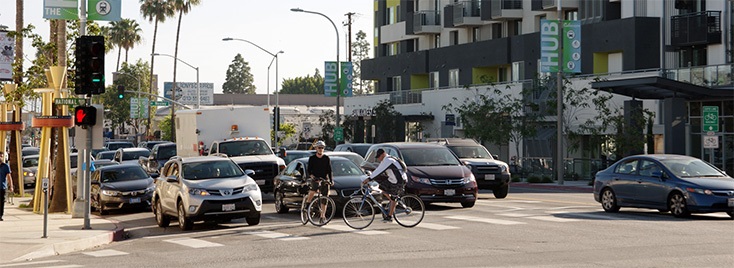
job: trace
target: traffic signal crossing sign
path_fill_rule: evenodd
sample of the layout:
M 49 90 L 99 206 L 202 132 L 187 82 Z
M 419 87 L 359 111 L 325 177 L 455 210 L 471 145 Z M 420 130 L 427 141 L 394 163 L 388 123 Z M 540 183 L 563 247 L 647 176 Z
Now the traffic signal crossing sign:
M 92 106 L 76 106 L 74 114 L 74 121 L 76 126 L 94 126 L 96 123 L 96 119 L 97 109 Z
M 81 36 L 76 39 L 76 59 L 75 63 L 76 67 L 75 94 L 93 95 L 105 93 L 104 64 L 105 51 L 104 36 Z

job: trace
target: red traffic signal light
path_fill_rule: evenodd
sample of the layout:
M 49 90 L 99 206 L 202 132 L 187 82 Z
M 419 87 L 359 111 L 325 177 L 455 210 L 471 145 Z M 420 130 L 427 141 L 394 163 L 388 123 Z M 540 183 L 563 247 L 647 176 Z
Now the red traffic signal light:
M 97 109 L 92 106 L 76 106 L 74 114 L 74 121 L 76 126 L 94 126 L 96 123 L 96 119 Z

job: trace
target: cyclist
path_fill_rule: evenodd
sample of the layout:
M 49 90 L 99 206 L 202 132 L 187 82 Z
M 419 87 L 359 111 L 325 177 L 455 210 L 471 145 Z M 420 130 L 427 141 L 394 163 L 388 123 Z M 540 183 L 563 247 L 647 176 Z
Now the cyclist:
M 311 201 L 317 190 L 320 191 L 323 196 L 329 196 L 329 185 L 333 184 L 332 169 L 329 157 L 324 154 L 325 144 L 323 141 L 318 141 L 313 145 L 316 149 L 316 154 L 309 157 L 307 171 L 311 179 L 308 195 L 305 205 Z M 325 220 L 326 204 L 321 204 L 320 215 L 321 219 Z M 325 180 L 319 185 L 320 180 Z
M 387 197 L 390 202 L 390 206 L 389 215 L 383 219 L 387 222 L 392 222 L 392 219 L 396 205 L 396 201 L 389 195 L 398 195 L 407 180 L 406 167 L 404 163 L 399 159 L 389 155 L 382 149 L 378 149 L 376 152 L 377 159 L 380 163 L 370 176 L 363 180 L 362 184 L 366 184 L 370 180 L 374 180 L 378 182 L 384 196 Z

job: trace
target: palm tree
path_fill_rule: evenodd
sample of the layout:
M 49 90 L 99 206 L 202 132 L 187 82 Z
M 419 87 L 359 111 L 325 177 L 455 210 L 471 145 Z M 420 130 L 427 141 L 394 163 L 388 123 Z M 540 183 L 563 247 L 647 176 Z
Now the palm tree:
M 141 34 L 142 30 L 137 22 L 133 20 L 125 19 L 123 20 L 126 21 L 125 28 L 123 32 L 123 38 L 121 44 L 122 48 L 124 48 L 126 53 L 125 62 L 128 63 L 128 55 L 129 49 L 133 48 L 136 45 L 142 43 L 142 38 Z
M 166 18 L 174 15 L 175 13 L 173 6 L 170 1 L 160 0 L 140 0 L 141 5 L 140 10 L 142 15 L 150 21 L 148 22 L 154 22 L 154 33 L 153 37 L 151 57 L 149 93 L 152 93 L 153 85 L 154 59 L 156 39 L 158 26 L 158 22 L 164 22 Z M 149 114 L 146 126 L 147 131 L 150 132 L 150 107 L 148 115 Z
M 178 48 L 182 16 L 190 11 L 192 7 L 200 4 L 200 0 L 172 0 L 174 9 L 174 10 L 179 12 L 178 18 L 177 33 L 176 37 L 175 46 L 174 57 L 177 58 L 178 56 Z M 173 77 L 172 89 L 176 89 L 177 60 L 174 60 Z M 175 141 L 175 126 L 173 120 L 171 126 L 172 141 Z M 171 105 L 171 118 L 174 118 L 175 107 L 173 103 Z M 175 100 L 175 94 L 174 96 L 176 90 L 171 90 L 171 98 Z
M 120 21 L 112 21 L 109 27 L 104 27 L 109 34 L 109 40 L 114 46 L 118 47 L 118 54 L 116 66 L 116 71 L 119 71 L 121 54 L 122 48 L 122 41 L 124 34 L 124 25 L 127 19 L 123 19 Z

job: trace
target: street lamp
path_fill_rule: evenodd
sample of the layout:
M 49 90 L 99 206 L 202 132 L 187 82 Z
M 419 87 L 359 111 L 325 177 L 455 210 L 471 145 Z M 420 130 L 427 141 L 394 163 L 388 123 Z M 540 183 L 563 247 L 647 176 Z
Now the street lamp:
M 151 55 L 154 56 L 167 56 L 179 61 L 192 68 L 196 71 L 196 75 L 197 91 L 196 96 L 197 94 L 197 100 L 196 109 L 200 108 L 200 97 L 201 91 L 200 93 L 199 73 L 199 67 L 195 67 L 188 63 L 178 58 L 168 54 L 159 53 L 155 53 Z M 172 89 L 172 97 L 174 93 L 176 89 Z
M 134 79 L 138 82 L 137 92 L 138 110 L 140 110 L 140 100 L 141 80 L 139 79 L 135 76 L 131 74 L 122 72 L 112 72 L 113 76 L 113 81 L 117 79 L 114 79 L 114 76 L 119 75 L 126 75 Z M 136 126 L 136 130 L 137 130 L 136 135 L 136 142 L 140 142 L 139 138 L 137 135 L 140 130 L 139 131 L 138 126 Z
M 340 125 L 340 97 L 341 93 L 340 82 L 340 78 L 339 80 L 340 75 L 339 46 L 339 33 L 337 28 L 333 21 L 327 16 L 321 13 L 317 12 L 304 10 L 299 8 L 291 8 L 290 10 L 294 12 L 300 12 L 314 14 L 319 15 L 327 19 L 333 26 L 336 32 L 336 67 L 337 81 L 336 85 L 337 89 L 336 117 L 336 127 L 338 128 Z M 337 144 L 340 142 L 336 142 Z

